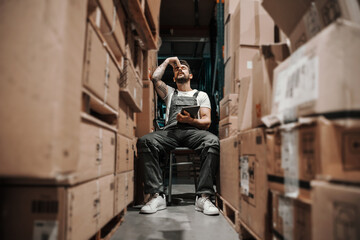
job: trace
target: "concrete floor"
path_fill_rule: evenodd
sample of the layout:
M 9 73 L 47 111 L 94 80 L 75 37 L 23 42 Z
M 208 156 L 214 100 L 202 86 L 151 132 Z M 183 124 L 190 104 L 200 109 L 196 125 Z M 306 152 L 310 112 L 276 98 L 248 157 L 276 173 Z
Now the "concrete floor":
M 125 216 L 125 220 L 111 239 L 112 240 L 200 240 L 204 239 L 209 240 L 215 239 L 238 240 L 238 235 L 221 214 L 217 216 L 207 216 L 200 212 L 195 211 L 194 207 L 195 197 L 193 184 L 173 184 L 173 198 L 176 203 L 166 209 L 153 214 L 139 214 L 140 207 L 129 208 Z

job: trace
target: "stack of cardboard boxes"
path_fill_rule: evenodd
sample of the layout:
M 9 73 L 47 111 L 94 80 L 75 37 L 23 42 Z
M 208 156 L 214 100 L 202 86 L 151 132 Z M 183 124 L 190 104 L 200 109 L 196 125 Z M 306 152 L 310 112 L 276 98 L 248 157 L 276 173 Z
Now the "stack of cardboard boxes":
M 360 18 L 359 2 L 355 0 L 276 1 L 266 0 L 262 2 L 238 0 L 225 2 L 225 74 L 224 97 L 220 103 L 220 116 L 219 133 L 221 144 L 220 194 L 238 209 L 240 217 L 240 236 L 245 239 L 247 233 L 258 239 L 338 239 L 358 239 L 359 235 L 355 227 L 359 221 L 357 212 L 359 195 L 359 157 L 359 123 L 357 119 L 360 101 L 356 93 L 360 86 L 356 78 L 360 73 L 356 64 L 359 60 Z M 237 201 L 232 198 L 235 193 L 240 195 Z M 274 24 L 280 28 L 272 32 Z M 256 10 L 257 14 L 252 14 L 252 9 Z M 342 194 L 344 198 L 335 195 Z M 261 127 L 264 123 L 267 127 Z
M 220 114 L 219 133 L 221 149 L 220 154 L 220 195 L 238 211 L 240 221 L 236 223 L 236 230 L 241 231 L 244 227 L 253 233 L 256 238 L 267 239 L 269 235 L 269 214 L 267 206 L 268 193 L 266 171 L 266 147 L 265 130 L 262 126 L 261 117 L 268 114 L 270 110 L 271 89 L 272 87 L 270 71 L 283 58 L 282 54 L 286 54 L 286 46 L 275 44 L 275 26 L 273 21 L 261 5 L 261 1 L 247 0 L 225 1 L 225 46 L 224 50 L 225 72 L 224 97 L 220 103 Z
M 358 239 L 360 235 L 355 226 L 359 223 L 358 209 L 360 196 L 359 161 L 360 157 L 359 144 L 359 121 L 356 117 L 360 108 L 360 100 L 357 95 L 357 91 L 360 87 L 357 77 L 360 73 L 356 64 L 360 59 L 360 46 L 357 40 L 360 36 L 360 13 L 359 2 L 355 0 L 282 1 L 264 0 L 263 5 L 277 24 L 290 39 L 292 55 L 274 70 L 274 87 L 272 101 L 271 114 L 263 118 L 264 123 L 271 128 L 267 128 L 267 160 L 269 185 L 272 195 L 272 226 L 274 239 Z
M 134 181 L 134 158 L 136 138 L 135 133 L 136 124 L 135 113 L 143 110 L 143 66 L 156 65 L 156 59 L 144 59 L 144 55 L 148 56 L 148 52 L 141 48 L 134 36 L 136 32 L 127 18 L 128 14 L 123 8 L 120 1 L 93 0 L 89 1 L 63 1 L 48 3 L 42 0 L 32 4 L 5 2 L 0 11 L 1 20 L 0 31 L 4 37 L 0 46 L 2 54 L 0 63 L 2 83 L 1 98 L 2 110 L 0 116 L 2 121 L 1 136 L 0 176 L 1 176 L 0 239 L 42 239 L 49 237 L 53 239 L 89 239 L 112 219 L 120 214 L 133 201 Z M 18 231 L 20 225 L 22 230 Z

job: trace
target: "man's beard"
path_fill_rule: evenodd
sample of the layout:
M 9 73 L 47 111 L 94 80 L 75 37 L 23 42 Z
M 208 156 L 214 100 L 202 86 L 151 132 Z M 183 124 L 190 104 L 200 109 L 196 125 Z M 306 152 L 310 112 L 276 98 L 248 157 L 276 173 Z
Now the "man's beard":
M 188 82 L 190 78 L 182 77 L 183 78 L 178 78 L 177 77 L 176 82 L 182 84 L 187 82 L 187 80 Z

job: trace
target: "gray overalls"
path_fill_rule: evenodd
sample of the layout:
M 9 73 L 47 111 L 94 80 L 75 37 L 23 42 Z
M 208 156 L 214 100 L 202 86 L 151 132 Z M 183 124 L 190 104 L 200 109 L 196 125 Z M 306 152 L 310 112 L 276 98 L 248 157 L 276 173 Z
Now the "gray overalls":
M 213 185 L 213 180 L 217 171 L 219 163 L 219 154 L 220 146 L 218 137 L 208 131 L 202 130 L 188 124 L 178 123 L 176 119 L 177 114 L 181 111 L 182 107 L 186 106 L 197 105 L 197 99 L 198 91 L 191 97 L 178 96 L 178 92 L 176 89 L 171 100 L 169 118 L 163 130 L 153 132 L 139 138 L 137 145 L 139 156 L 144 164 L 144 193 L 156 193 L 164 191 L 162 175 L 159 160 L 163 159 L 164 154 L 179 146 L 188 147 L 195 150 L 200 156 L 201 164 L 198 182 L 197 194 L 207 193 L 214 194 Z

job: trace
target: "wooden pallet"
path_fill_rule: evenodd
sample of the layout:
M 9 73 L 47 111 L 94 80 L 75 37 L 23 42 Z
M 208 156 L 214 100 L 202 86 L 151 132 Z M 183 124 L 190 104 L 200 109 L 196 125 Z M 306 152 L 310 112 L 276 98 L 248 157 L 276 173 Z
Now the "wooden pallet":
M 233 228 L 239 233 L 240 229 L 240 223 L 239 212 L 229 203 L 222 197 L 218 194 L 216 194 L 216 204 L 220 211 Z
M 91 239 L 92 240 L 108 240 L 113 236 L 120 226 L 121 224 L 124 220 L 125 215 L 127 212 L 127 208 L 125 208 L 117 215 L 112 219 L 95 234 Z
M 251 229 L 251 228 L 247 226 L 244 222 L 240 220 L 239 223 L 239 230 L 240 228 L 239 235 L 239 239 L 242 240 L 263 240 L 255 234 Z

